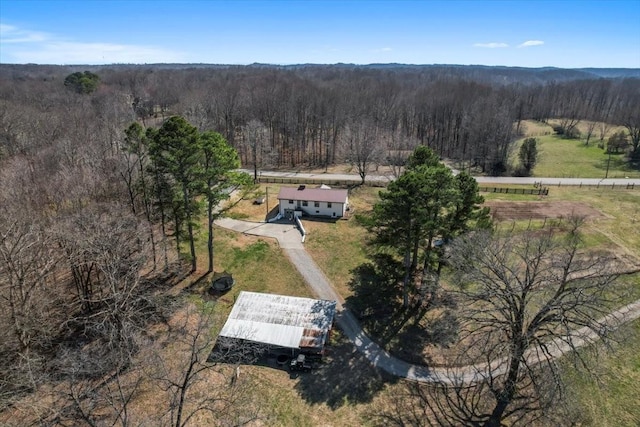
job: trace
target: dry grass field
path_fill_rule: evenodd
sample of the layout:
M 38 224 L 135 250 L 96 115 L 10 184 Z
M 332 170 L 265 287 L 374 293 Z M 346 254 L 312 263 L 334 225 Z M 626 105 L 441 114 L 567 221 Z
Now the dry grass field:
M 512 195 L 493 193 L 484 194 L 488 205 L 495 209 L 495 219 L 507 224 L 516 223 L 520 227 L 543 227 L 545 220 L 565 218 L 572 214 L 584 215 L 587 219 L 586 227 L 587 243 L 593 248 L 611 250 L 636 263 L 640 252 L 640 191 L 560 187 L 553 187 L 547 197 Z M 267 384 L 278 385 L 269 389 L 269 395 L 278 411 L 277 419 L 284 425 L 315 425 L 321 419 L 323 425 L 341 425 L 348 423 L 368 424 L 364 418 L 375 405 L 385 405 L 401 384 L 392 379 L 380 377 L 380 373 L 369 368 L 366 360 L 356 369 L 365 371 L 357 381 L 371 382 L 375 395 L 363 400 L 353 396 L 343 396 L 344 402 L 336 406 L 336 398 L 344 388 L 345 377 L 336 374 L 323 379 L 324 392 L 310 399 L 306 392 L 307 382 L 318 385 L 317 379 L 325 375 L 320 372 L 312 374 L 311 378 L 289 379 L 285 372 L 271 372 L 270 368 L 254 367 Z M 599 379 L 605 386 L 594 392 L 595 383 L 583 379 L 576 373 L 568 374 L 575 393 L 577 408 L 587 408 L 584 414 L 585 425 L 634 425 L 633 410 L 640 380 L 640 367 L 637 357 L 638 327 L 631 327 L 630 337 L 613 355 L 605 355 L 600 364 L 602 368 Z M 305 247 L 343 296 L 348 297 L 352 292 L 349 285 L 353 270 L 368 259 L 363 242 L 367 239 L 366 232 L 353 216 L 349 220 L 327 221 L 303 221 L 308 234 Z M 366 212 L 376 200 L 379 189 L 364 187 L 351 191 L 350 199 L 355 214 Z M 342 341 L 331 349 L 337 359 L 330 359 L 329 371 L 342 367 L 348 358 L 357 357 L 349 343 Z M 259 221 L 264 217 L 266 206 L 254 206 L 251 201 L 239 203 L 231 215 Z M 633 297 L 640 297 L 640 279 L 636 276 L 628 285 L 633 291 Z M 276 205 L 277 185 L 269 184 L 270 210 Z M 620 411 L 619 424 L 611 423 L 608 418 L 614 410 Z M 321 416 L 312 419 L 300 415 L 308 411 Z M 355 372 L 351 370 L 344 373 L 347 378 Z
M 373 368 L 337 330 L 332 339 L 325 365 L 309 374 L 292 375 L 287 371 L 267 366 L 241 366 L 241 380 L 251 391 L 251 400 L 261 407 L 263 418 L 252 425 L 308 426 L 379 425 L 380 421 L 371 416 L 390 406 L 394 398 L 405 389 L 403 381 L 388 376 Z M 632 259 L 640 253 L 640 191 L 560 187 L 552 188 L 548 197 L 513 195 L 493 193 L 486 194 L 487 204 L 496 209 L 496 219 L 522 227 L 543 226 L 544 218 L 560 218 L 576 212 L 588 215 L 587 232 L 589 245 L 615 251 Z M 311 293 L 275 241 L 240 234 L 215 228 L 216 271 L 230 271 L 234 276 L 237 285 L 227 294 L 214 298 L 206 292 L 207 279 L 198 281 L 206 267 L 203 229 L 198 249 L 200 254 L 198 273 L 183 282 L 177 295 L 198 306 L 215 300 L 216 324 L 211 332 L 215 336 L 229 312 L 238 293 L 245 290 L 311 297 Z M 599 426 L 630 426 L 638 424 L 638 404 L 635 398 L 640 392 L 640 361 L 637 350 L 640 343 L 640 331 L 637 322 L 624 330 L 625 335 L 615 353 L 599 358 L 597 381 L 585 378 L 567 367 L 567 373 L 580 425 Z M 348 297 L 353 292 L 349 286 L 353 270 L 368 260 L 364 243 L 368 235 L 353 215 L 349 219 L 334 221 L 303 221 L 309 233 L 305 247 L 342 295 Z M 131 406 L 143 421 L 145 414 L 161 412 L 166 398 L 155 385 L 145 382 Z M 376 200 L 379 189 L 362 186 L 351 191 L 350 198 L 354 215 L 367 212 Z M 230 216 L 259 221 L 266 215 L 266 204 L 254 205 L 252 200 L 240 201 L 230 212 Z M 16 426 L 24 424 L 26 411 L 35 401 L 24 401 L 17 405 L 11 414 L 4 414 L 0 424 Z M 184 353 L 173 344 L 160 339 L 157 344 L 169 361 Z M 278 185 L 269 184 L 269 210 L 275 209 Z M 219 376 L 211 375 L 209 386 L 223 385 Z M 640 296 L 640 280 L 636 275 L 635 281 L 636 297 Z M 438 362 L 437 355 L 425 353 L 434 362 Z M 528 199 L 537 206 L 522 207 Z M 410 346 L 401 346 L 400 353 L 411 350 Z M 391 340 L 387 345 L 398 346 L 399 342 Z M 163 329 L 154 332 L 161 338 Z M 206 417 L 197 421 L 207 424 Z M 259 191 L 266 193 L 264 185 Z

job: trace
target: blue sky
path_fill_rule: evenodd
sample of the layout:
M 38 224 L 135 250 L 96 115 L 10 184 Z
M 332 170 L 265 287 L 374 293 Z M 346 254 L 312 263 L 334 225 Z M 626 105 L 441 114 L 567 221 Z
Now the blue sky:
M 164 1 L 158 0 L 136 1 L 112 0 L 57 1 L 0 0 L 0 63 L 81 64 L 144 63 L 191 63 L 248 64 L 256 62 L 278 64 L 313 63 L 349 63 L 472 64 L 535 67 L 552 66 L 569 68 L 590 67 L 615 67 L 640 68 L 640 0 L 615 1 L 349 1 Z

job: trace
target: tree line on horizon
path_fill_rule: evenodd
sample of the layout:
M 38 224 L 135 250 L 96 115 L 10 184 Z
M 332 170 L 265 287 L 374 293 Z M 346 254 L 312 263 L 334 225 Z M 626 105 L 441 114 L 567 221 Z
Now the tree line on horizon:
M 244 167 L 318 167 L 347 162 L 357 166 L 366 160 L 370 164 L 397 163 L 418 145 L 426 145 L 443 158 L 451 159 L 472 170 L 493 175 L 508 173 L 508 160 L 513 142 L 522 135 L 522 120 L 548 121 L 560 119 L 556 131 L 567 137 L 576 137 L 578 123 L 583 120 L 602 124 L 590 126 L 586 140 L 598 138 L 602 144 L 614 125 L 626 127 L 633 157 L 640 156 L 640 81 L 636 78 L 609 78 L 539 81 L 518 69 L 501 83 L 486 78 L 487 67 L 431 68 L 392 66 L 377 68 L 336 66 L 286 67 L 261 66 L 175 69 L 149 66 L 94 67 L 91 75 L 99 75 L 100 85 L 82 97 L 64 87 L 68 77 L 82 75 L 78 71 L 69 75 L 65 67 L 33 66 L 6 66 L 0 67 L 2 109 L 0 115 L 0 155 L 7 157 L 31 145 L 48 145 L 71 137 L 73 116 L 113 128 L 91 136 L 106 143 L 117 138 L 127 124 L 135 120 L 154 127 L 171 115 L 181 115 L 201 131 L 212 130 L 221 133 L 238 152 Z M 36 129 L 44 120 L 48 122 L 49 131 Z M 50 133 L 44 141 L 38 133 Z

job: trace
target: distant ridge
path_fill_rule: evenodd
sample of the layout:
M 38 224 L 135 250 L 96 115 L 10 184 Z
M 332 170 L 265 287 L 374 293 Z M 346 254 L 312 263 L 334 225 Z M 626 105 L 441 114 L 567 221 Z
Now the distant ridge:
M 515 84 L 541 84 L 579 80 L 598 79 L 640 78 L 640 68 L 582 68 L 570 69 L 551 67 L 530 68 L 526 67 L 474 65 L 439 64 L 413 64 L 391 63 L 355 64 L 347 63 L 325 64 L 313 64 L 309 63 L 284 65 L 261 63 L 254 63 L 247 65 L 192 63 L 157 63 L 153 64 L 66 65 L 8 64 L 0 64 L 0 74 L 21 70 L 26 71 L 35 71 L 49 69 L 67 70 L 71 72 L 89 70 L 96 72 L 102 69 L 135 69 L 176 70 L 193 70 L 197 69 L 228 70 L 270 69 L 283 70 L 326 70 L 362 72 L 373 71 L 393 73 L 423 74 L 429 78 L 457 78 L 502 85 Z

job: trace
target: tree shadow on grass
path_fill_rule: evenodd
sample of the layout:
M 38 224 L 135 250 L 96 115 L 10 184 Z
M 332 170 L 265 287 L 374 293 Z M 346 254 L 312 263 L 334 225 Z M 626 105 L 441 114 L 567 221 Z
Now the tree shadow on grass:
M 458 323 L 451 311 L 455 303 L 439 293 L 438 297 L 427 302 L 418 300 L 415 294 L 408 308 L 402 306 L 402 278 L 404 274 L 404 268 L 401 262 L 387 254 L 376 254 L 371 262 L 363 264 L 353 270 L 350 286 L 354 294 L 346 299 L 346 305 L 357 317 L 366 333 L 376 342 L 396 357 L 411 363 L 430 365 L 432 361 L 425 350 L 429 346 L 449 346 L 457 337 Z
M 603 158 L 597 161 L 594 165 L 598 169 L 602 170 L 605 175 L 607 170 L 609 177 L 614 177 L 627 172 L 632 172 L 634 173 L 640 171 L 640 159 L 627 158 L 624 154 L 620 153 L 611 154 L 610 160 L 607 155 L 603 154 Z
M 402 305 L 402 288 L 401 279 L 404 273 L 402 264 L 388 254 L 376 254 L 372 261 L 359 266 L 352 271 L 352 278 L 349 285 L 354 294 L 346 299 L 346 305 L 356 316 L 367 333 L 376 339 L 378 343 L 384 345 L 394 338 L 409 320 L 417 314 L 415 308 L 405 309 Z
M 348 339 L 340 334 L 335 333 L 331 345 L 326 348 L 326 354 L 323 361 L 319 364 L 309 373 L 291 373 L 292 377 L 298 377 L 299 380 L 295 387 L 301 397 L 311 404 L 323 403 L 334 410 L 346 404 L 371 402 L 376 395 L 388 384 L 398 381 L 397 377 L 392 376 L 378 369 L 374 368 L 366 357 L 356 349 Z

